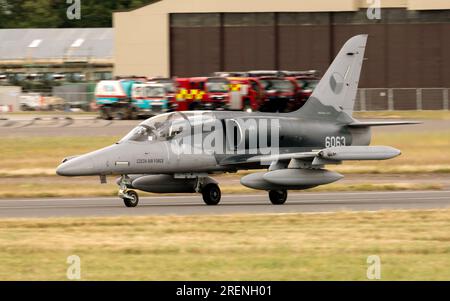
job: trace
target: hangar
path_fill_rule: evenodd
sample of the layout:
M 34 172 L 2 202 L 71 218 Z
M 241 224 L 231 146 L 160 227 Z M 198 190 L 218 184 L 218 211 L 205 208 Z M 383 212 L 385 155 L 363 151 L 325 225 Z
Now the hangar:
M 295 70 L 316 69 L 324 71 L 344 41 L 354 34 L 366 33 L 370 35 L 364 73 L 360 86 L 366 88 L 449 87 L 450 80 L 450 2 L 443 0 L 391 0 L 381 1 L 381 19 L 369 19 L 366 14 L 369 1 L 363 0 L 284 0 L 272 1 L 250 0 L 161 0 L 131 11 L 114 13 L 115 53 L 115 75 L 175 76 L 196 76 L 218 71 L 242 71 L 252 69 L 286 69 Z
M 49 80 L 53 79 L 55 75 L 64 76 L 65 80 L 71 82 L 106 79 L 111 77 L 113 62 L 113 30 L 109 28 L 35 28 L 31 29 L 0 29 L 0 81 L 8 79 L 13 82 L 19 82 L 30 76 Z

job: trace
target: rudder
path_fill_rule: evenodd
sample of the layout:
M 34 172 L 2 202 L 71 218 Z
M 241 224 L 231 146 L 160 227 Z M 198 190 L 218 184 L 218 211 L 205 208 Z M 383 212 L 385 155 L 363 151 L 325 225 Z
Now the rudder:
M 351 117 L 353 112 L 365 51 L 368 36 L 365 34 L 352 37 L 346 42 L 321 80 L 310 98 L 302 108 L 290 114 L 307 118 L 321 117 L 319 118 L 337 118 L 342 112 Z

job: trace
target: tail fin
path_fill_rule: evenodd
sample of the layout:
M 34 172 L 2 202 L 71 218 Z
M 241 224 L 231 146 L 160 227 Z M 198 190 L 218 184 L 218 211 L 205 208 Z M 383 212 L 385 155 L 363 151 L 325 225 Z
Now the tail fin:
M 346 114 L 345 119 L 350 120 L 353 112 L 360 76 L 368 35 L 359 35 L 353 37 L 346 42 L 321 80 L 310 98 L 302 108 L 291 114 L 307 118 L 341 119 Z

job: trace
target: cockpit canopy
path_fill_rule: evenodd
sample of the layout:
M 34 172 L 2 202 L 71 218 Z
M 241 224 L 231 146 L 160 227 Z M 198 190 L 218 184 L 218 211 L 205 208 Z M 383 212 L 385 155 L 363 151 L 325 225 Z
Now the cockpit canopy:
M 214 123 L 216 119 L 213 113 L 197 111 L 195 112 L 176 112 L 158 115 L 143 122 L 135 128 L 118 143 L 121 143 L 130 141 L 135 142 L 158 141 L 167 141 L 193 132 L 193 127 L 209 123 Z

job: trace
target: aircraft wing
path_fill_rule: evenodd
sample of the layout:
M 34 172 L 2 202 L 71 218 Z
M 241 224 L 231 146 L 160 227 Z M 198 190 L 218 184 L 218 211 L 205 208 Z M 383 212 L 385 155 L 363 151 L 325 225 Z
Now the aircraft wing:
M 278 154 L 266 155 L 256 155 L 251 157 L 237 156 L 233 156 L 225 159 L 220 162 L 221 165 L 236 165 L 254 163 L 259 163 L 267 165 L 267 163 L 281 161 L 302 160 L 310 162 L 314 165 L 335 164 L 342 161 L 351 160 L 384 160 L 393 158 L 401 154 L 401 152 L 394 148 L 386 146 L 343 146 L 341 147 L 335 147 L 309 152 L 302 152 Z
M 365 122 L 355 121 L 357 122 L 352 123 L 347 126 L 355 128 L 368 127 L 387 126 L 409 125 L 420 124 L 421 124 L 421 122 L 409 121 L 371 121 Z
M 287 153 L 283 154 L 265 155 L 252 157 L 248 159 L 247 160 L 248 163 L 265 162 L 269 162 L 282 161 L 296 159 L 313 159 L 319 154 L 319 150 L 315 152 L 307 152 Z
M 318 155 L 319 151 L 314 152 L 308 152 L 286 153 L 282 154 L 262 155 L 256 155 L 252 156 L 244 155 L 237 155 L 231 156 L 220 161 L 220 165 L 236 165 L 253 163 L 270 162 L 283 161 L 295 159 L 314 159 Z

